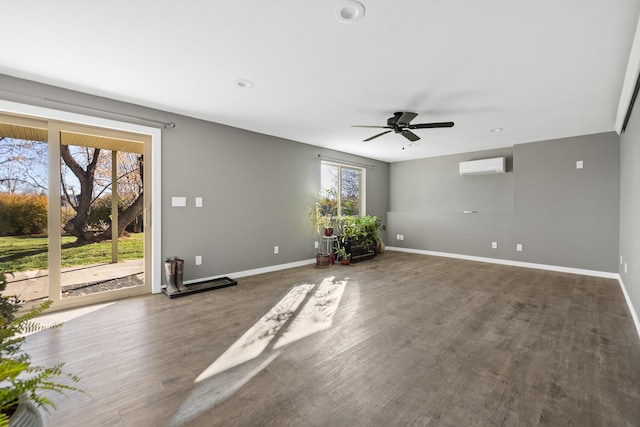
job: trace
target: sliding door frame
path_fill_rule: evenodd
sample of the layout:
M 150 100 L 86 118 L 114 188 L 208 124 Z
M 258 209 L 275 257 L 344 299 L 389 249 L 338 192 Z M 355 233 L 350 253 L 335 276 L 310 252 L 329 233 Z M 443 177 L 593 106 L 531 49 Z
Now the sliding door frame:
M 53 159 L 60 159 L 59 134 L 66 124 L 85 126 L 139 134 L 149 137 L 150 143 L 145 143 L 145 159 L 151 158 L 151 190 L 145 198 L 143 218 L 144 218 L 145 236 L 149 231 L 150 244 L 146 245 L 149 249 L 144 258 L 149 260 L 148 264 L 151 268 L 145 268 L 146 280 L 151 280 L 151 293 L 160 293 L 162 272 L 161 251 L 161 129 L 157 128 L 74 113 L 8 101 L 0 100 L 0 111 L 5 113 L 32 117 L 37 120 L 49 121 L 48 125 L 49 133 L 49 155 Z M 60 240 L 59 231 L 60 218 L 59 199 L 50 191 L 50 216 L 49 225 L 50 247 L 59 247 Z M 55 162 L 59 167 L 49 167 L 49 189 L 60 189 L 60 179 L 59 162 Z M 73 301 L 61 300 L 59 295 L 50 295 L 50 299 L 54 300 L 54 307 L 63 308 L 74 306 Z M 49 262 L 50 275 L 57 277 L 59 282 L 60 276 L 59 253 L 57 262 Z

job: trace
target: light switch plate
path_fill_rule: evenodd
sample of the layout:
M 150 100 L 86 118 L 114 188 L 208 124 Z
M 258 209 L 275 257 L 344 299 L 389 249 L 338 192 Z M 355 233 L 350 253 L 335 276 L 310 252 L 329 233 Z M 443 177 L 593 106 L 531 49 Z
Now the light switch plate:
M 186 201 L 186 197 L 172 197 L 172 207 L 186 207 L 187 205 Z
M 584 162 L 581 160 L 577 161 L 576 162 L 576 169 L 583 169 L 584 165 Z
M 203 207 L 203 198 L 201 197 L 196 197 L 195 200 L 195 207 Z

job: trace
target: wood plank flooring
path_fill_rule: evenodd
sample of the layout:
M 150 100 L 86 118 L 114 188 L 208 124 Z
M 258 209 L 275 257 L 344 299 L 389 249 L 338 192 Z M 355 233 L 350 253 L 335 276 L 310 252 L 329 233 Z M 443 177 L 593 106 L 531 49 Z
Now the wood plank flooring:
M 88 395 L 54 396 L 58 409 L 47 417 L 50 426 L 478 426 L 640 426 L 640 342 L 619 285 L 615 280 L 388 251 L 372 260 L 345 267 L 337 265 L 323 270 L 310 266 L 238 279 L 238 286 L 171 300 L 162 294 L 124 300 L 68 322 L 61 329 L 47 331 L 28 337 L 26 346 L 36 363 L 49 364 L 66 361 L 66 370 L 80 376 Z M 331 327 L 232 370 L 195 384 L 194 380 L 295 284 L 318 283 L 327 276 L 349 279 Z

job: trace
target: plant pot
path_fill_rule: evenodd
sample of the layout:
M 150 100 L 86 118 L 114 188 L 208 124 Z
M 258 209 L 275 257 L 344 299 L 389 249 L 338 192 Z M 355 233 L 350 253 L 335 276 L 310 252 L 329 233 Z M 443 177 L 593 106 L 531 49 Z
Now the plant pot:
M 330 256 L 327 254 L 317 254 L 316 257 L 316 267 L 329 267 L 330 260 Z
M 340 259 L 342 260 L 340 261 L 342 265 L 349 265 L 350 263 L 350 259 L 348 258 L 342 258 L 344 259 Z
M 32 427 L 43 427 L 44 423 L 42 415 L 39 409 L 32 400 L 25 400 L 19 404 L 16 410 L 11 416 L 9 420 L 9 426 Z
M 329 228 L 325 228 L 324 233 L 325 236 L 332 236 L 333 234 L 334 229 L 330 227 Z

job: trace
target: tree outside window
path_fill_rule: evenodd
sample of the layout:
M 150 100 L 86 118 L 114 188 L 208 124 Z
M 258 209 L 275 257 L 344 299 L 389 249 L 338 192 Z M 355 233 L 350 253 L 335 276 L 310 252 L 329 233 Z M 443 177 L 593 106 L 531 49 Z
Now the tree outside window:
M 333 163 L 326 162 L 322 162 L 321 174 L 322 194 L 326 198 L 325 205 L 333 207 L 333 213 L 339 216 L 359 216 L 365 213 L 362 205 L 364 185 L 363 184 L 363 178 L 364 172 L 361 168 Z

